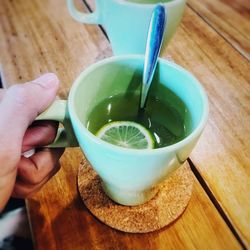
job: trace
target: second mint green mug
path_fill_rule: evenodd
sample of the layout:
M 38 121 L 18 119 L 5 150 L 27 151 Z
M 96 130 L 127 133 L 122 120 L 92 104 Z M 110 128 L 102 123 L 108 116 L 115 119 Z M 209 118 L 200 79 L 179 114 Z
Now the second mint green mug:
M 151 15 L 156 3 L 161 3 L 165 7 L 167 18 L 163 47 L 166 45 L 174 34 L 181 20 L 185 5 L 185 0 L 164 0 L 160 1 L 154 0 L 95 0 L 96 8 L 94 12 L 89 14 L 83 13 L 77 10 L 72 0 L 67 0 L 68 8 L 71 15 L 74 19 L 82 23 L 91 24 L 98 24 L 103 26 L 110 40 L 114 55 L 131 54 L 144 54 L 145 52 L 147 36 Z
M 38 117 L 38 119 L 47 119 L 60 121 L 65 125 L 55 142 L 55 146 L 76 146 L 79 144 L 87 159 L 98 174 L 102 180 L 104 190 L 111 199 L 121 204 L 128 205 L 136 205 L 144 203 L 150 199 L 156 194 L 157 190 L 156 186 L 171 174 L 175 170 L 182 165 L 189 156 L 204 128 L 208 117 L 208 102 L 207 97 L 202 87 L 196 78 L 183 68 L 171 62 L 161 59 L 159 59 L 150 95 L 158 97 L 162 99 L 167 98 L 163 89 L 167 89 L 174 93 L 183 101 L 190 113 L 190 121 L 187 136 L 179 142 L 165 147 L 154 149 L 133 149 L 123 148 L 106 142 L 98 138 L 87 129 L 88 117 L 91 112 L 100 102 L 109 97 L 119 94 L 125 94 L 132 91 L 139 92 L 143 69 L 144 57 L 139 55 L 113 57 L 100 61 L 92 65 L 79 75 L 72 87 L 67 101 L 55 101 L 52 106 Z M 172 103 L 178 110 L 178 103 Z

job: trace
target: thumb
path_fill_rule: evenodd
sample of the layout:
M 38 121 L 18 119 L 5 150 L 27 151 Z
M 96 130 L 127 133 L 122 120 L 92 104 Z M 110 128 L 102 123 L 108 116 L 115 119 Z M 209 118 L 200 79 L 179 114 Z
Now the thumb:
M 0 112 L 1 116 L 0 123 L 0 145 L 14 147 L 19 149 L 17 150 L 21 150 L 22 141 L 26 130 L 33 120 L 51 104 L 55 98 L 59 85 L 59 81 L 56 75 L 52 73 L 48 73 L 28 83 L 15 85 L 9 88 L 6 92 L 0 104 Z

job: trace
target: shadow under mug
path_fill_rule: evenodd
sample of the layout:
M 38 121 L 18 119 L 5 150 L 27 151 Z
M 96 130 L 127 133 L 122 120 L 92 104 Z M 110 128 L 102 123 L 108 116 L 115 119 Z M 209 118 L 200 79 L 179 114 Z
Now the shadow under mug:
M 88 116 L 95 106 L 108 97 L 133 91 L 139 92 L 143 69 L 144 57 L 139 55 L 131 55 L 129 56 L 118 56 L 109 58 L 98 62 L 92 65 L 79 75 L 75 81 L 70 91 L 68 101 L 56 101 L 43 113 L 37 119 L 57 120 L 63 123 L 65 128 L 62 129 L 53 146 L 76 146 L 79 144 L 86 157 L 92 166 L 101 178 L 104 190 L 109 197 L 120 204 L 129 205 L 134 205 L 141 204 L 149 200 L 156 194 L 157 190 L 156 186 L 167 177 L 176 169 L 181 166 L 190 154 L 205 126 L 208 115 L 208 102 L 207 97 L 202 87 L 196 78 L 183 68 L 173 63 L 163 59 L 159 59 L 150 94 L 158 97 L 162 99 L 166 98 L 163 89 L 167 88 L 177 95 L 183 101 L 190 113 L 191 117 L 191 122 L 188 135 L 182 140 L 175 144 L 161 148 L 153 149 L 128 149 L 110 144 L 98 138 L 87 129 Z M 179 104 L 173 103 L 174 107 Z
M 103 26 L 110 40 L 113 52 L 115 55 L 130 54 L 145 54 L 147 35 L 150 21 L 153 9 L 157 3 L 161 3 L 165 7 L 167 20 L 166 21 L 165 32 L 163 44 L 163 48 L 169 41 L 174 34 L 181 20 L 185 5 L 185 0 L 161 0 L 163 1 L 152 0 L 95 0 L 96 8 L 93 13 L 87 14 L 81 12 L 77 10 L 73 2 L 75 0 L 67 0 L 68 9 L 72 17 L 79 22 L 89 24 L 99 24 Z

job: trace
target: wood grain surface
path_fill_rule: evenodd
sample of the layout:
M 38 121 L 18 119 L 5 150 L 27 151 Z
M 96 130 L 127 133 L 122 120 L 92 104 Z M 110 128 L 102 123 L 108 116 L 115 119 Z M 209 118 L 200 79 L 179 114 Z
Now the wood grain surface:
M 195 0 L 188 0 L 187 2 L 190 7 L 203 19 L 225 39 L 237 50 L 250 61 L 250 41 L 249 37 L 250 31 L 250 24 L 249 26 L 250 19 L 250 4 L 249 0 L 212 0 L 214 1 L 208 0 L 199 1 Z
M 77 191 L 77 171 L 82 155 L 77 149 L 67 149 L 62 160 L 62 170 L 34 197 L 28 201 L 29 213 L 34 236 L 36 249 L 72 249 L 76 250 L 85 249 L 163 249 L 167 248 L 172 249 L 240 249 L 240 246 L 225 223 L 222 219 L 202 188 L 197 180 L 195 180 L 193 193 L 187 209 L 179 219 L 169 226 L 161 230 L 145 234 L 132 234 L 120 232 L 109 227 L 102 223 L 93 216 L 84 205 Z
M 246 246 L 250 246 L 250 223 L 249 182 L 250 128 L 249 63 L 243 50 L 247 51 L 247 41 L 241 38 L 240 42 L 242 49 L 240 54 L 237 46 L 232 46 L 231 40 L 224 33 L 233 38 L 231 29 L 224 29 L 222 33 L 215 18 L 217 12 L 210 12 L 217 9 L 218 0 L 209 1 L 211 8 L 204 10 L 208 3 L 201 6 L 198 0 L 189 0 L 182 23 L 174 38 L 162 54 L 165 58 L 170 56 L 179 64 L 191 71 L 202 83 L 208 94 L 210 103 L 210 117 L 204 133 L 191 158 L 192 163 L 218 204 L 240 237 Z M 240 245 L 214 205 L 210 200 L 200 183 L 196 180 L 193 195 L 189 205 L 182 217 L 170 226 L 154 233 L 134 235 L 118 232 L 104 225 L 93 217 L 81 202 L 76 187 L 76 174 L 82 154 L 79 149 L 67 149 L 61 161 L 62 169 L 40 192 L 27 202 L 36 249 L 166 249 L 166 246 L 175 249 L 239 249 Z M 30 0 L 22 1 L 0 0 L 0 53 L 1 75 L 5 86 L 30 80 L 42 73 L 50 71 L 57 73 L 61 81 L 59 97 L 66 98 L 73 81 L 79 73 L 92 63 L 112 54 L 108 41 L 99 26 L 79 24 L 70 17 L 64 1 L 54 0 Z M 237 10 L 243 1 L 234 1 L 233 8 Z M 82 3 L 83 11 L 89 11 Z
M 244 240 L 246 244 L 250 244 L 250 205 L 249 195 L 250 185 L 250 115 L 250 72 L 249 61 L 235 50 L 229 43 L 212 28 L 205 23 L 198 15 L 187 7 L 180 29 L 163 55 L 170 54 L 176 62 L 189 70 L 198 78 L 203 85 L 208 95 L 210 104 L 210 112 L 208 124 L 199 142 L 191 156 L 191 160 L 199 171 L 217 200 L 221 205 L 235 227 Z
M 17 83 L 28 81 L 46 72 L 55 72 L 59 76 L 62 86 L 58 95 L 62 98 L 66 98 L 73 81 L 78 75 L 82 71 L 91 64 L 107 55 L 111 55 L 108 42 L 103 34 L 97 26 L 90 25 L 86 26 L 76 22 L 69 15 L 65 2 L 49 0 L 41 1 L 11 1 L 0 0 L 0 60 L 1 76 L 4 85 L 8 86 Z

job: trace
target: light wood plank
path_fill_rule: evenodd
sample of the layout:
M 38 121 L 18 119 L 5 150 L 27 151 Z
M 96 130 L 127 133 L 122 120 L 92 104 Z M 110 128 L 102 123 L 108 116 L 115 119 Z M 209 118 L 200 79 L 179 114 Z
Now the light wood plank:
M 200 80 L 208 94 L 210 105 L 210 113 L 207 127 L 199 142 L 190 158 L 198 169 L 227 215 L 247 245 L 250 245 L 250 202 L 249 198 L 250 182 L 249 176 L 250 174 L 250 113 L 250 69 L 248 61 L 235 50 L 197 15 L 187 7 L 183 21 L 176 35 L 162 55 L 171 55 L 176 62 L 189 70 Z
M 83 70 L 92 63 L 110 53 L 109 45 L 101 32 L 97 32 L 99 28 L 93 25 L 85 26 L 73 20 L 68 13 L 65 2 L 53 1 L 49 0 L 41 1 L 9 1 L 0 0 L 0 66 L 2 79 L 4 85 L 10 85 L 19 82 L 24 82 L 32 79 L 43 73 L 51 71 L 57 73 L 63 85 L 59 94 L 62 98 L 66 98 L 73 81 L 79 74 Z
M 30 211 L 30 215 L 37 247 L 43 249 L 78 249 L 84 246 L 97 246 L 104 249 L 106 245 L 111 247 L 113 245 L 127 250 L 133 246 L 140 248 L 146 246 L 145 241 L 149 246 L 163 248 L 168 245 L 173 247 L 177 246 L 183 249 L 187 247 L 194 248 L 203 248 L 207 245 L 211 248 L 222 249 L 226 247 L 230 249 L 240 248 L 238 243 L 198 183 L 196 181 L 193 197 L 187 210 L 181 219 L 169 227 L 161 231 L 144 235 L 130 235 L 121 233 L 109 228 L 93 218 L 80 203 L 76 188 L 76 174 L 81 155 L 80 150 L 67 150 L 62 160 L 62 171 L 48 183 L 40 193 L 28 202 Z M 66 4 L 58 0 L 51 1 L 47 0 L 42 2 L 37 0 L 23 2 L 21 0 L 1 2 L 0 50 L 4 52 L 0 55 L 5 85 L 28 80 L 45 71 L 53 71 L 59 74 L 62 84 L 60 97 L 66 97 L 73 79 L 88 65 L 101 58 L 110 55 L 110 47 L 99 28 L 95 26 L 82 25 L 72 20 L 67 12 Z M 185 57 L 184 50 L 178 48 L 171 52 L 178 62 L 178 56 Z M 186 47 L 185 39 L 181 39 Z M 194 55 L 195 60 L 198 55 Z
M 76 189 L 76 176 L 81 156 L 80 151 L 73 149 L 68 149 L 62 160 L 62 165 L 63 171 L 61 171 L 34 197 L 28 201 L 29 210 L 37 250 L 50 249 L 110 249 L 167 249 L 207 249 L 240 249 L 239 245 L 198 182 L 195 180 L 194 191 L 192 197 L 188 206 L 183 215 L 175 222 L 169 226 L 156 232 L 144 234 L 130 234 L 117 231 L 105 225 L 92 216 L 80 199 Z
M 221 35 L 228 41 L 243 55 L 250 60 L 250 4 L 249 0 L 205 0 L 201 1 L 197 0 L 188 0 L 187 2 L 189 6 L 203 18 L 210 25 Z

